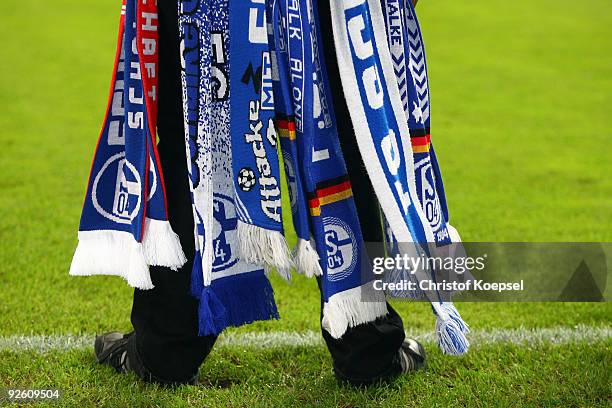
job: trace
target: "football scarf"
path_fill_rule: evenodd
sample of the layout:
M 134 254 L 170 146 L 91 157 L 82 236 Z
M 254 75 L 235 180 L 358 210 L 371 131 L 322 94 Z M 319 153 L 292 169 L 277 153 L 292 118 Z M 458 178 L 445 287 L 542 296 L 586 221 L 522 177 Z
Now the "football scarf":
M 279 266 L 272 257 L 259 259 L 263 265 L 250 264 L 239 252 L 246 247 L 238 243 L 240 239 L 261 239 L 259 251 L 270 251 L 272 245 L 285 243 L 274 234 L 281 234 L 279 193 L 274 191 L 278 186 L 278 170 L 265 163 L 266 153 L 275 152 L 274 148 L 266 151 L 266 144 L 275 145 L 275 131 L 262 131 L 261 117 L 265 117 L 260 108 L 266 97 L 260 84 L 261 78 L 250 69 L 251 78 L 245 75 L 237 80 L 234 71 L 244 69 L 242 62 L 257 61 L 258 67 L 265 57 L 260 44 L 261 39 L 250 37 L 252 30 L 263 26 L 265 38 L 265 9 L 261 9 L 261 19 L 247 19 L 249 9 L 241 2 L 222 0 L 202 0 L 198 1 L 179 1 L 179 26 L 180 30 L 185 129 L 189 176 L 195 224 L 196 255 L 192 275 L 191 293 L 199 300 L 199 335 L 219 334 L 224 328 L 278 317 L 272 288 L 263 270 L 264 266 Z M 243 45 L 246 49 L 240 62 L 230 51 L 233 43 Z M 255 170 L 260 174 L 261 196 L 250 196 L 246 194 L 256 187 Z M 265 225 L 271 228 L 267 236 L 263 231 L 262 216 L 278 215 Z M 236 183 L 242 193 L 235 190 L 233 168 L 240 168 L 237 175 L 241 180 Z M 247 228 L 247 237 L 239 231 L 241 221 Z M 288 275 L 287 265 L 282 265 L 286 269 L 278 268 L 281 274 Z M 273 155 L 274 164 L 278 166 L 278 159 Z M 262 177 L 266 178 L 266 185 L 262 184 Z M 237 167 L 231 164 L 238 159 Z
M 164 180 L 160 169 L 155 140 L 156 131 L 157 49 L 157 7 L 146 0 L 132 0 L 123 3 L 120 21 L 118 43 L 107 111 L 92 165 L 79 228 L 79 242 L 70 267 L 70 275 L 118 275 L 127 280 L 130 285 L 143 289 L 153 288 L 147 265 L 166 266 L 176 270 L 186 262 L 177 236 L 173 232 L 167 219 Z
M 331 0 L 332 19 L 340 72 L 359 147 L 398 252 L 416 257 L 435 254 L 435 247 L 451 244 L 447 212 L 438 167 L 434 170 L 430 154 L 429 117 L 429 96 L 424 51 L 419 27 L 410 1 L 386 0 L 374 0 Z M 422 293 L 431 301 L 434 312 L 437 316 L 436 329 L 439 345 L 445 353 L 456 355 L 465 353 L 469 345 L 465 336 L 469 330 L 452 303 L 443 301 L 439 293 L 430 291 Z M 418 281 L 435 279 L 435 273 L 421 268 L 411 277 Z
M 346 168 L 339 143 L 326 71 L 320 44 L 317 10 L 312 1 L 299 2 L 283 0 L 268 3 L 271 20 L 271 41 L 277 90 L 278 124 L 281 135 L 285 165 L 288 169 L 295 228 L 304 243 L 311 232 L 320 260 L 322 298 L 324 303 L 322 326 L 335 338 L 341 337 L 349 327 L 371 321 L 388 313 L 383 292 L 375 292 L 370 283 L 374 278 L 363 240 Z M 319 273 L 318 269 L 309 272 L 315 275 Z
M 382 9 L 385 19 L 387 39 L 404 111 L 408 122 L 415 172 L 416 190 L 426 218 L 434 234 L 434 239 L 437 246 L 447 245 L 458 239 L 453 227 L 448 224 L 448 212 L 442 180 L 430 135 L 430 104 L 429 87 L 425 52 L 421 32 L 411 0 L 384 0 Z
M 293 258 L 297 272 L 309 277 L 322 275 L 322 271 L 319 257 L 311 242 L 312 237 L 306 192 L 304 185 L 300 163 L 298 157 L 296 118 L 293 114 L 288 54 L 286 15 L 281 15 L 281 8 L 278 1 L 266 1 L 266 16 L 268 23 L 268 37 L 272 67 L 272 80 L 274 96 L 275 114 L 275 123 L 280 139 L 280 143 L 292 214 L 293 225 L 297 236 L 297 243 L 294 249 Z M 297 118 L 301 118 L 300 112 Z
M 232 1 L 231 30 L 233 38 L 230 45 L 231 65 L 229 80 L 232 88 L 231 101 L 231 144 L 233 156 L 237 158 L 233 163 L 233 167 L 238 215 L 238 238 L 241 258 L 248 262 L 262 264 L 269 268 L 275 268 L 283 277 L 288 278 L 293 264 L 283 232 L 279 160 L 277 146 L 277 132 L 274 121 L 275 111 L 271 58 L 268 45 L 268 32 L 266 24 L 266 7 L 264 2 L 245 4 Z M 213 42 L 214 64 L 218 63 L 220 53 Z

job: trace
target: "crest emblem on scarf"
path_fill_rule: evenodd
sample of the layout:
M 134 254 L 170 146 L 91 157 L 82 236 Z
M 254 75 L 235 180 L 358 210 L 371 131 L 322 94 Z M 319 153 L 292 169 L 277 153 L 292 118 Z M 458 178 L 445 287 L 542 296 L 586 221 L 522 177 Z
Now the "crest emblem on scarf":
M 324 217 L 323 221 L 325 233 L 325 242 L 327 249 L 327 267 L 328 279 L 332 281 L 337 281 L 349 276 L 354 269 L 357 262 L 357 247 L 355 237 L 350 227 L 343 221 L 335 217 Z
M 214 257 L 213 266 L 213 272 L 221 271 L 231 267 L 239 261 L 235 256 L 230 243 L 235 241 L 233 237 L 236 233 L 237 221 L 233 202 L 230 197 L 220 194 L 214 194 L 214 221 L 213 232 L 215 236 L 213 239 Z
M 92 189 L 92 203 L 97 212 L 104 217 L 112 221 L 123 224 L 129 224 L 134 218 L 140 205 L 140 201 L 141 181 L 138 172 L 134 166 L 125 159 L 125 153 L 122 152 L 110 157 L 104 164 L 95 177 Z M 111 178 L 115 187 L 112 202 L 99 196 L 98 191 L 98 185 L 105 185 Z
M 423 203 L 423 208 L 426 218 L 434 232 L 438 231 L 442 225 L 442 217 L 441 208 L 435 185 L 433 172 L 429 156 L 415 164 L 415 168 L 418 189 L 419 187 Z

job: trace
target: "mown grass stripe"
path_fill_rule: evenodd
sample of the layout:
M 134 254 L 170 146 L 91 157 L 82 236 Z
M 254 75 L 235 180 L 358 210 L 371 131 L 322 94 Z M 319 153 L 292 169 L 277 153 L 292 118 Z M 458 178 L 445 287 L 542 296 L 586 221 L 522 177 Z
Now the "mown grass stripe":
M 472 345 L 476 347 L 485 345 L 506 343 L 536 345 L 540 344 L 593 343 L 612 338 L 612 327 L 608 326 L 598 327 L 579 325 L 574 327 L 497 329 L 489 330 L 476 330 L 469 334 L 469 339 Z M 315 331 L 297 332 L 280 332 L 246 333 L 227 333 L 220 336 L 217 346 L 222 347 L 268 348 L 281 347 L 308 347 L 321 346 L 323 342 L 320 333 Z M 0 351 L 12 351 L 21 352 L 30 351 L 43 353 L 50 351 L 62 351 L 92 348 L 94 335 L 83 335 L 59 334 L 57 335 L 16 335 L 0 337 Z M 407 332 L 408 336 L 416 338 L 426 343 L 433 343 L 436 335 L 432 332 Z

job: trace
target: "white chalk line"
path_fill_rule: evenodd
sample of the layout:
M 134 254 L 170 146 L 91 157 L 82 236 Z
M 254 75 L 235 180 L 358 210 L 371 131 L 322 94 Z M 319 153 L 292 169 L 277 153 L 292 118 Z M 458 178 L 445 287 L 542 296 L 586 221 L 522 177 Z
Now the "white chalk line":
M 474 330 L 467 336 L 473 347 L 500 344 L 509 344 L 538 345 L 545 344 L 558 345 L 572 343 L 585 343 L 590 344 L 610 339 L 612 335 L 612 327 L 608 326 L 597 327 L 582 325 L 570 327 L 532 328 L 497 329 L 487 330 Z M 318 347 L 324 345 L 319 331 L 294 332 L 279 331 L 273 332 L 248 332 L 244 333 L 234 331 L 220 335 L 216 347 L 264 348 L 303 347 Z M 55 335 L 20 335 L 0 336 L 0 351 L 25 352 L 32 352 L 43 353 L 53 351 L 63 351 L 93 349 L 94 335 L 53 334 Z M 407 336 L 415 338 L 426 343 L 435 343 L 435 334 L 431 332 L 407 332 Z

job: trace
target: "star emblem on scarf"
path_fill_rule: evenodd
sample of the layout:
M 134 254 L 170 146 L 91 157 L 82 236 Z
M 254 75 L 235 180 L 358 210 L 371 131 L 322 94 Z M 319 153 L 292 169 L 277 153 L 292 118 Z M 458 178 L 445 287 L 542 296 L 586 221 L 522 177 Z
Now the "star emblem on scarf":
M 416 121 L 420 123 L 423 123 L 423 113 L 420 106 L 415 102 L 413 102 L 414 106 L 414 108 L 412 112 L 412 114 Z

